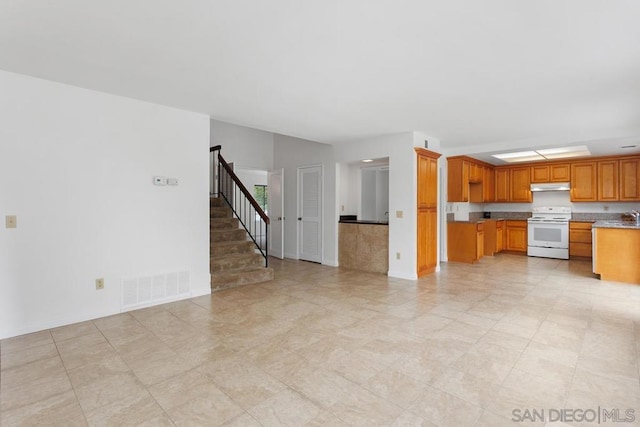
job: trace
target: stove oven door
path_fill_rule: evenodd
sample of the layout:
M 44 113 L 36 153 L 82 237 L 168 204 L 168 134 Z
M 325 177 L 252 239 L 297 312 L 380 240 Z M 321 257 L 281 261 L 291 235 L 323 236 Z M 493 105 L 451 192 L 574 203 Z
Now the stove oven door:
M 568 249 L 569 245 L 568 231 L 569 229 L 567 221 L 561 221 L 553 222 L 547 221 L 541 222 L 529 221 L 528 226 L 528 247 L 555 248 Z

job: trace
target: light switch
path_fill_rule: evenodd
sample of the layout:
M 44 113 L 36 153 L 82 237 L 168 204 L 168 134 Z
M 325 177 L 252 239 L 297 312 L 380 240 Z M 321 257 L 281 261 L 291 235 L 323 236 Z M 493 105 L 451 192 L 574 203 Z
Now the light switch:
M 167 177 L 155 176 L 154 175 L 153 180 L 154 185 L 158 185 L 161 186 L 167 185 Z
M 179 183 L 178 179 L 176 178 L 167 178 L 167 185 L 178 185 Z
M 17 217 L 14 215 L 10 215 L 6 216 L 6 228 L 17 228 Z
M 396 218 L 403 218 L 403 211 L 401 210 L 397 210 L 396 213 Z

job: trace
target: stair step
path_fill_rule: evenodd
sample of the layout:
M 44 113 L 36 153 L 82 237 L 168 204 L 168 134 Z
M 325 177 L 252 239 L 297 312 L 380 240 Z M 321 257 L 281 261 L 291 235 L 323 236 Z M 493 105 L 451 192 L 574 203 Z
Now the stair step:
M 210 218 L 210 230 L 219 229 L 239 229 L 239 222 L 237 218 L 230 218 L 227 217 L 223 218 Z
M 226 207 L 211 207 L 210 210 L 210 218 L 225 218 L 232 217 L 232 212 L 230 208 Z
M 242 241 L 217 242 L 212 242 L 210 247 L 211 251 L 211 257 L 214 258 L 223 257 L 229 255 L 241 254 L 254 253 L 255 246 L 253 242 L 246 240 Z
M 210 200 L 210 207 L 219 207 L 226 206 L 226 203 L 224 199 L 220 197 L 211 197 Z
M 211 278 L 211 287 L 212 291 L 216 291 L 229 288 L 251 284 L 260 283 L 273 280 L 274 274 L 274 270 L 271 268 L 261 268 L 250 267 L 246 268 L 232 270 L 221 272 L 212 273 Z
M 242 229 L 214 229 L 210 231 L 210 243 L 226 241 L 245 241 L 247 238 L 246 230 Z
M 254 253 L 244 253 L 246 254 L 230 255 L 226 255 L 222 257 L 210 258 L 210 269 L 211 273 L 220 272 L 243 268 L 252 267 L 256 268 L 264 266 L 264 259 L 262 255 Z

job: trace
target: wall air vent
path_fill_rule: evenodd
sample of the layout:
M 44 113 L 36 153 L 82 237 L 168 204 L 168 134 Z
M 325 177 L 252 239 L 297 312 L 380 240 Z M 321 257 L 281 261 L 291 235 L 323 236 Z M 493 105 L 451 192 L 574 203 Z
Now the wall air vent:
M 121 281 L 122 295 L 121 307 L 123 312 L 129 310 L 161 302 L 171 301 L 191 294 L 190 283 L 190 273 L 187 271 L 180 271 L 141 277 L 124 279 Z

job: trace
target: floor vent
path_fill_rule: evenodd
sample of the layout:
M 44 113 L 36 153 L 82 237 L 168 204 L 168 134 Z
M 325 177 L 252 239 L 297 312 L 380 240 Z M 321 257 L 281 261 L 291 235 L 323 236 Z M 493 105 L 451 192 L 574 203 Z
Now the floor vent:
M 125 310 L 160 302 L 173 300 L 178 297 L 190 295 L 190 273 L 187 271 L 182 271 L 143 277 L 123 279 L 121 283 L 122 285 L 122 309 Z

